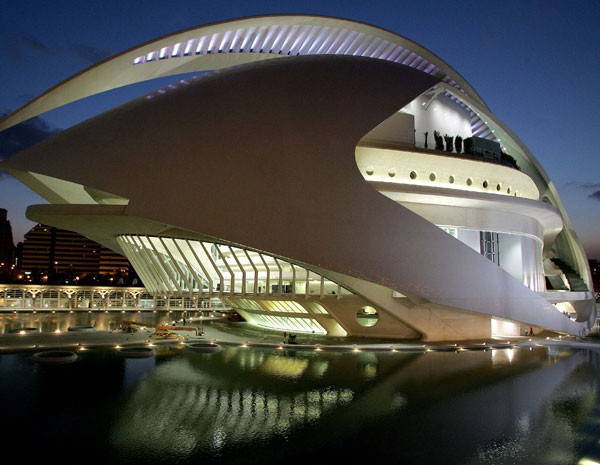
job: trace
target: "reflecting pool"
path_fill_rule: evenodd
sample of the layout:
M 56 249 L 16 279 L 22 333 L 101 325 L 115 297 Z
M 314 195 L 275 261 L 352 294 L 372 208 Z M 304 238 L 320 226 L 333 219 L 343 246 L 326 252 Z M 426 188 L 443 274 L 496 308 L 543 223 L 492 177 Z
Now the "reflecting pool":
M 53 364 L 36 362 L 31 353 L 0 354 L 0 384 L 4 447 L 26 460 L 40 459 L 74 463 L 90 460 L 114 464 L 250 464 L 348 462 L 365 461 L 372 464 L 519 464 L 588 465 L 600 462 L 600 423 L 598 389 L 600 362 L 598 351 L 550 347 L 534 347 L 453 352 L 323 351 L 222 345 L 220 352 L 195 352 L 183 345 L 158 346 L 153 356 L 129 357 L 113 349 L 95 349 L 77 352 L 78 358 L 73 363 Z

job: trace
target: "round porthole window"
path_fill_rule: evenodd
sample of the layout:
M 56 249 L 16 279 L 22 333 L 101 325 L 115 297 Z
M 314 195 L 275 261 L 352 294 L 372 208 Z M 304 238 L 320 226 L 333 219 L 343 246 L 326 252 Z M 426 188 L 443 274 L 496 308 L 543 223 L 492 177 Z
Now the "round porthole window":
M 368 305 L 360 308 L 356 315 L 357 322 L 361 325 L 367 327 L 373 326 L 378 323 L 379 318 L 377 310 L 373 307 Z
M 466 184 L 469 186 L 471 186 L 473 182 L 472 178 L 468 178 L 466 181 Z
M 409 177 L 410 175 L 410 178 L 414 180 L 415 179 L 417 178 L 417 173 L 415 171 L 411 171 Z
M 455 180 L 454 176 L 450 175 L 448 181 L 451 185 L 452 184 L 456 181 Z
M 487 189 L 489 184 L 487 180 L 484 180 L 483 185 L 482 183 L 483 187 L 483 188 Z
M 396 174 L 396 172 L 394 168 L 391 168 L 388 172 L 389 177 L 394 177 Z
M 430 181 L 435 181 L 436 179 L 436 174 L 434 173 L 430 173 L 429 177 Z
M 372 176 L 374 172 L 374 168 L 372 166 L 368 166 L 366 170 L 367 175 Z
M 502 187 L 501 184 L 497 184 L 496 189 L 498 190 L 496 191 L 501 191 Z

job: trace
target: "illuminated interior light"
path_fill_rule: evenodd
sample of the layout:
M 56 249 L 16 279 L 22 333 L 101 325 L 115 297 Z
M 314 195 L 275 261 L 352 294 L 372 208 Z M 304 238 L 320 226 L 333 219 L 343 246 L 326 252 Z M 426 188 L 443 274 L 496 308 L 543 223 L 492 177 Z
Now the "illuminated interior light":
M 192 40 L 188 40 L 185 47 L 184 52 L 185 55 L 189 55 L 193 46 L 194 42 L 194 39 L 190 39 Z
M 585 458 L 581 458 L 577 464 L 578 465 L 600 465 L 600 462 L 591 459 Z

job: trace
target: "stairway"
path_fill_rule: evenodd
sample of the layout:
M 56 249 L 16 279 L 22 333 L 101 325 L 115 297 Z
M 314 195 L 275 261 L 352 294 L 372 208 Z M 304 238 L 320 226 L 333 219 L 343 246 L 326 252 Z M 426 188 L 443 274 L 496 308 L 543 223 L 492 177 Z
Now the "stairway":
M 570 290 L 574 292 L 583 291 L 589 291 L 588 287 L 580 276 L 573 268 L 560 258 L 551 258 L 550 260 L 560 268 L 563 273 L 566 277 L 570 287 Z

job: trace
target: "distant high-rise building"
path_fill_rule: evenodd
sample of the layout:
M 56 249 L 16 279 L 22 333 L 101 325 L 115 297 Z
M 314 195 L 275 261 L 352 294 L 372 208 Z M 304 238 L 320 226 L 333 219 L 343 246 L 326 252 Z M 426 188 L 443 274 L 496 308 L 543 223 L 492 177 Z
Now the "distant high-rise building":
M 123 275 L 129 272 L 130 264 L 127 258 L 75 232 L 60 229 L 46 225 L 38 224 L 25 234 L 22 249 L 22 256 L 21 269 L 32 274 L 66 275 L 72 279 L 88 274 L 110 274 Z
M 7 218 L 7 210 L 0 207 L 0 275 L 2 275 L 9 270 L 14 263 L 15 252 L 15 248 L 13 240 L 12 229 L 10 222 Z

